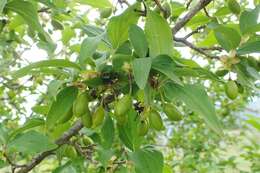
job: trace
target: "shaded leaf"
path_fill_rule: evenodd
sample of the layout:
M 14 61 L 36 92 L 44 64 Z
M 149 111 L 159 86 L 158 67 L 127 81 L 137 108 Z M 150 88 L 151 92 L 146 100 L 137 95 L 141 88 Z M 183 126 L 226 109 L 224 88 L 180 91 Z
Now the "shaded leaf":
M 215 29 L 214 30 L 215 36 L 219 44 L 227 51 L 229 51 L 238 47 L 239 45 L 241 40 L 241 36 L 240 35 L 235 29 L 228 27 L 222 26 L 220 26 Z
M 139 59 L 134 59 L 133 64 L 133 72 L 135 80 L 140 89 L 144 89 L 145 86 L 147 82 L 149 76 L 150 68 L 151 70 L 152 59 L 150 58 L 137 58 Z
M 76 87 L 70 86 L 72 87 L 67 87 L 61 90 L 58 94 L 55 101 L 53 101 L 53 102 L 47 116 L 46 123 L 48 128 L 52 128 L 59 120 L 63 119 L 72 107 L 73 103 L 77 96 L 78 90 Z
M 81 45 L 79 57 L 78 57 L 80 65 L 83 66 L 87 63 L 87 62 L 92 60 L 92 56 L 95 52 L 98 46 L 98 45 L 101 41 L 102 35 L 94 37 L 88 37 L 85 39 L 84 40 Z
M 243 55 L 253 53 L 260 53 L 260 41 L 256 41 L 252 42 L 249 42 L 244 44 L 238 48 L 237 53 L 239 55 Z
M 14 137 L 18 134 L 25 131 L 26 130 L 36 127 L 41 126 L 45 124 L 45 121 L 43 119 L 39 118 L 33 118 L 28 120 L 27 120 L 23 126 L 22 127 L 15 130 L 11 133 L 9 139 Z
M 171 79 L 172 81 L 177 83 L 178 84 L 182 85 L 182 83 L 178 76 L 175 74 L 174 70 L 176 67 L 173 60 L 168 56 L 166 55 L 160 55 L 155 58 L 153 58 L 152 67 L 152 68 L 162 73 Z
M 49 140 L 48 137 L 38 132 L 34 131 L 29 131 L 19 136 L 18 136 L 8 143 L 7 147 L 9 151 L 14 151 L 21 152 L 27 154 L 33 154 L 42 152 L 48 150 L 53 149 L 57 146 Z
M 134 163 L 136 173 L 162 173 L 163 171 L 163 157 L 162 153 L 158 151 L 151 147 L 147 147 L 145 148 L 139 149 L 130 154 L 130 158 Z
M 131 25 L 129 29 L 129 38 L 132 45 L 135 51 L 140 58 L 144 58 L 146 56 L 148 49 L 147 41 L 144 33 L 142 29 L 136 25 Z
M 173 100 L 177 99 L 183 101 L 189 108 L 195 112 L 197 112 L 205 121 L 209 127 L 217 133 L 217 134 L 222 135 L 222 129 L 221 124 L 216 115 L 215 109 L 213 104 L 211 102 L 206 92 L 202 86 L 198 84 L 194 85 L 187 84 L 183 86 L 178 85 L 171 83 L 169 83 L 164 86 L 165 95 L 171 100 Z
M 114 127 L 114 123 L 110 116 L 106 116 L 105 121 L 103 125 L 101 130 L 101 134 L 103 138 L 103 147 L 105 148 L 109 148 L 111 147 L 113 143 L 115 130 Z
M 39 23 L 37 10 L 33 4 L 31 2 L 22 0 L 14 0 L 12 1 L 11 1 L 6 4 L 6 8 L 15 12 L 21 16 L 23 17 L 23 18 L 27 23 L 27 24 L 35 30 L 39 31 L 41 34 L 43 31 L 43 30 L 40 23 Z
M 58 91 L 60 88 L 64 83 L 64 81 L 58 80 L 54 80 L 50 81 L 50 82 L 48 86 L 47 92 L 50 97 L 55 99 Z
M 0 5 L 0 14 L 1 14 L 7 2 L 7 0 L 1 0 Z
M 252 33 L 256 33 L 254 32 L 260 31 L 260 23 L 259 19 L 260 15 L 260 6 L 259 6 L 252 10 L 247 10 L 243 11 L 241 15 L 240 16 L 239 22 L 240 26 L 240 29 L 243 34 Z
M 137 128 L 137 121 L 136 117 L 137 115 L 135 110 L 131 109 L 127 114 L 128 118 L 127 122 L 124 126 L 118 125 L 119 139 L 120 137 L 120 139 L 126 147 L 132 150 L 133 150 L 139 147 L 142 140 L 141 140 L 142 138 L 138 135 Z

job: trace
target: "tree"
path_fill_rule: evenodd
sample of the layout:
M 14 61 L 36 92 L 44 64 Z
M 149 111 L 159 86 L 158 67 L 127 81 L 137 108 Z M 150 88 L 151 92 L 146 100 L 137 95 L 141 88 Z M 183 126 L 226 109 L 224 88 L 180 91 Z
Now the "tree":
M 248 7 L 253 2 L 230 0 L 225 1 L 201 0 L 174 1 L 160 0 L 139 0 L 133 3 L 123 0 L 119 0 L 114 5 L 108 0 L 2 0 L 0 4 L 0 52 L 0 81 L 0 120 L 1 168 L 11 168 L 11 172 L 24 173 L 38 169 L 36 172 L 110 172 L 125 173 L 129 172 L 144 173 L 167 173 L 177 169 L 181 172 L 198 172 L 223 171 L 226 166 L 235 167 L 235 158 L 215 160 L 212 154 L 221 159 L 220 142 L 241 142 L 240 139 L 245 138 L 250 124 L 257 130 L 260 126 L 258 118 L 250 117 L 247 122 L 235 117 L 234 112 L 243 110 L 251 97 L 259 94 L 260 64 L 258 54 L 260 50 L 259 25 L 259 1 L 255 0 L 253 8 Z M 250 145 L 241 144 L 241 148 L 247 149 L 240 157 L 251 162 L 250 171 L 256 172 L 260 170 L 257 162 L 259 147 L 258 143 L 252 139 Z M 32 49 L 42 49 L 48 54 L 46 60 L 37 60 L 32 63 L 24 60 L 24 53 Z M 239 135 L 230 134 L 233 128 L 242 131 Z M 178 159 L 178 148 L 184 153 L 183 159 Z M 49 163 L 42 166 L 42 162 Z

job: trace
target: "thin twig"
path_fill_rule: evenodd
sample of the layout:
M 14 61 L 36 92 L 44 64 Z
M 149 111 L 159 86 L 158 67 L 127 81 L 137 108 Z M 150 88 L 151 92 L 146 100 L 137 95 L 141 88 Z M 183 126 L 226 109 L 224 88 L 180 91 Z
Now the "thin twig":
M 128 6 L 132 5 L 126 0 L 118 0 L 118 1 L 121 5 L 121 7 L 124 3 L 125 4 Z
M 23 166 L 25 167 L 23 167 L 16 172 L 18 173 L 26 173 L 30 171 L 36 166 L 43 160 L 50 155 L 54 154 L 54 150 L 55 151 L 62 145 L 68 142 L 70 138 L 78 133 L 83 127 L 83 125 L 81 121 L 78 121 L 67 131 L 58 139 L 57 139 L 55 143 L 59 146 L 55 148 L 54 149 L 43 152 L 38 155 L 34 158 L 28 163 Z
M 207 26 L 205 25 L 201 25 L 203 26 L 200 26 L 193 31 L 188 34 L 183 38 L 186 39 L 195 34 L 201 32 L 199 31 L 203 29 Z
M 164 9 L 159 0 L 153 0 L 157 6 L 163 14 L 164 17 L 168 16 L 167 15 L 167 11 Z
M 203 9 L 207 17 L 212 18 L 209 14 L 205 6 Z
M 183 38 L 178 38 L 174 37 L 174 41 L 183 43 L 184 44 L 190 48 L 200 53 L 201 54 L 202 54 L 209 58 L 214 59 L 218 59 L 219 57 L 211 55 L 205 52 L 205 48 L 202 49 L 202 48 L 197 47 L 185 39 Z
M 209 3 L 214 0 L 200 0 L 197 5 L 192 8 L 185 16 L 177 21 L 175 25 L 172 29 L 172 32 L 174 36 L 185 24 L 189 22 L 192 17 L 196 15 L 199 11 L 209 4 Z

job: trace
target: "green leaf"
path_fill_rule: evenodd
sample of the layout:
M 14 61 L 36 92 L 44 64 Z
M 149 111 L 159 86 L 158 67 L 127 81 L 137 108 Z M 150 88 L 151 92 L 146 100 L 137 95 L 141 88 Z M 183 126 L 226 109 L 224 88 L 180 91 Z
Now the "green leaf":
M 163 171 L 163 163 L 164 161 L 162 153 L 158 151 L 151 147 L 147 147 L 145 148 L 136 150 L 136 151 L 130 154 L 130 157 L 133 162 L 135 167 L 136 173 L 162 173 Z
M 140 3 L 137 3 L 131 6 L 124 12 L 121 15 L 113 17 L 110 20 L 107 27 L 107 31 L 108 37 L 114 49 L 118 47 L 124 42 L 128 39 L 128 29 L 130 25 L 135 24 L 136 24 L 139 18 L 139 16 L 137 12 L 135 12 L 135 9 L 137 9 L 140 7 Z
M 112 144 L 113 144 L 115 129 L 114 130 L 114 125 L 113 121 L 110 116 L 106 116 L 106 118 L 101 130 L 101 135 L 103 138 L 103 144 L 102 146 L 107 149 L 110 148 L 111 148 Z
M 128 119 L 127 123 L 123 126 L 118 125 L 119 139 L 120 137 L 120 139 L 126 147 L 132 150 L 133 150 L 139 147 L 142 141 L 142 137 L 139 136 L 137 130 L 137 124 L 136 117 L 137 115 L 135 110 L 131 109 L 127 114 Z
M 57 122 L 65 116 L 72 107 L 73 103 L 77 96 L 78 90 L 76 87 L 70 86 L 72 87 L 67 87 L 61 90 L 58 94 L 55 101 L 52 104 L 47 116 L 46 123 L 46 124 L 49 129 L 53 127 L 56 123 Z
M 130 63 L 134 58 L 133 56 L 129 55 L 120 54 L 116 54 L 112 57 L 112 61 L 113 67 L 115 70 L 119 70 L 122 69 L 122 68 L 125 62 L 126 63 Z
M 34 105 L 36 106 L 32 107 L 32 111 L 35 113 L 43 115 L 47 115 L 50 107 L 49 105 Z
M 147 39 L 149 47 L 149 51 L 150 57 L 156 57 L 157 55 L 164 54 L 171 56 L 173 51 L 173 38 L 171 29 L 169 25 L 165 19 L 161 16 L 155 12 L 148 10 L 146 19 L 145 28 L 145 32 Z
M 258 31 L 260 31 L 260 23 L 259 19 L 260 15 L 260 6 L 259 6 L 252 10 L 247 10 L 243 11 L 241 15 L 240 14 L 240 19 L 239 23 L 240 25 L 240 29 L 243 34 L 254 33 Z
M 95 8 L 105 8 L 112 7 L 112 5 L 109 0 L 97 0 L 99 1 L 93 0 L 76 0 L 76 2 L 78 2 L 82 4 L 86 4 L 91 6 Z
M 54 80 L 50 81 L 50 82 L 48 86 L 47 92 L 50 97 L 55 99 L 58 91 L 60 88 L 64 83 L 64 81 L 58 80 Z
M 239 47 L 238 51 L 237 49 L 237 54 L 239 55 L 243 55 L 253 53 L 260 53 L 260 41 L 253 41 L 255 42 L 250 42 L 246 43 Z
M 21 152 L 27 154 L 33 154 L 38 153 L 52 149 L 56 148 L 56 145 L 49 140 L 48 137 L 38 132 L 31 130 L 33 131 L 29 131 L 23 134 L 18 136 L 8 143 L 7 147 L 9 151 L 14 151 Z
M 12 77 L 15 78 L 19 78 L 24 76 L 30 73 L 31 71 L 32 70 L 36 68 L 51 67 L 58 67 L 69 68 L 73 68 L 79 70 L 80 70 L 80 66 L 70 61 L 63 59 L 55 59 L 51 60 L 45 60 L 33 63 L 14 72 L 13 71 Z
M 98 155 L 98 160 L 101 162 L 102 166 L 106 168 L 109 162 L 109 161 L 113 155 L 114 154 L 114 150 L 110 148 L 111 149 L 104 149 L 100 147 L 97 149 Z
M 131 25 L 129 29 L 129 38 L 132 45 L 137 55 L 141 58 L 147 57 L 146 56 L 148 49 L 147 41 L 144 33 L 142 29 L 136 25 Z
M 133 72 L 135 80 L 137 84 L 140 89 L 144 89 L 148 79 L 150 70 L 151 69 L 152 59 L 150 58 L 137 58 L 139 59 L 134 59 L 133 64 Z
M 61 166 L 60 166 L 53 171 L 52 173 L 78 173 L 77 168 L 74 166 L 77 166 L 73 164 L 72 161 L 68 161 L 68 162 Z
M 103 34 L 105 34 L 102 38 L 102 40 L 110 49 L 112 46 L 110 42 L 109 42 L 107 34 L 105 32 L 105 30 L 99 27 L 92 25 L 86 25 L 82 27 L 82 30 L 90 37 L 94 37 L 99 36 Z
M 206 92 L 202 86 L 198 84 L 194 85 L 187 84 L 183 86 L 178 85 L 171 83 L 167 83 L 164 87 L 165 94 L 170 100 L 174 100 L 177 99 L 182 101 L 186 104 L 188 108 L 199 114 L 205 121 L 210 128 L 218 134 L 221 135 L 223 134 L 221 124 L 216 115 L 215 109 L 213 104 L 211 102 Z
M 176 67 L 173 60 L 168 56 L 166 55 L 160 55 L 154 58 L 153 57 L 152 68 L 162 73 L 168 77 L 174 82 L 178 84 L 182 85 L 182 83 L 178 76 L 177 77 L 174 71 L 174 70 Z
M 228 27 L 222 26 L 220 26 L 215 29 L 214 28 L 215 36 L 218 42 L 226 51 L 231 51 L 229 50 L 236 49 L 239 45 L 241 40 L 241 36 L 240 35 L 235 29 Z
M 11 133 L 9 139 L 13 138 L 14 137 L 18 134 L 25 131 L 26 130 L 36 127 L 41 126 L 45 124 L 45 121 L 43 119 L 39 118 L 34 118 L 27 120 L 25 124 L 22 127 L 15 130 Z
M 82 66 L 87 65 L 85 64 L 89 61 L 92 61 L 92 56 L 95 52 L 98 46 L 101 41 L 102 35 L 101 36 L 91 37 L 89 37 L 85 39 L 84 40 L 81 45 L 79 57 L 78 57 L 80 65 Z
M 62 31 L 62 39 L 61 39 L 63 44 L 66 44 L 64 45 L 68 44 L 71 39 L 76 36 L 75 31 L 69 26 L 65 26 L 63 30 Z
M 31 3 L 32 2 L 21 0 L 14 0 L 9 2 L 8 2 L 5 7 L 5 8 L 10 10 L 20 15 L 29 26 L 34 30 L 38 31 L 39 33 L 39 39 L 40 37 L 43 41 L 47 41 L 50 44 L 54 44 L 51 39 L 49 35 L 44 31 L 38 19 L 38 14 L 36 6 Z
M 0 14 L 2 14 L 4 8 L 7 2 L 7 0 L 1 0 L 0 5 Z
M 0 144 L 6 144 L 7 141 L 9 136 L 9 130 L 5 127 L 3 123 L 1 123 L 0 126 Z

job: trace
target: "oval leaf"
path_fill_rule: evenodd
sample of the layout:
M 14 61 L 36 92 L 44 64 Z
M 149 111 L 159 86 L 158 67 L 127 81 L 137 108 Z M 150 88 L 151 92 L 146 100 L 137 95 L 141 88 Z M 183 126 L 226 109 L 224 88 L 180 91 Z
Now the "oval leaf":
M 229 27 L 220 26 L 215 29 L 214 28 L 215 36 L 219 44 L 227 51 L 229 51 L 238 47 L 240 43 L 241 39 L 241 37 L 239 33 L 234 29 Z
M 149 75 L 149 74 L 151 67 L 152 62 L 151 58 L 138 58 L 133 61 L 133 72 L 135 80 L 137 84 L 140 89 L 144 89 L 145 86 L 147 82 Z
M 32 69 L 47 67 L 58 67 L 69 68 L 73 68 L 79 70 L 80 70 L 80 66 L 70 61 L 62 59 L 55 59 L 53 60 L 45 60 L 33 63 L 16 71 L 12 73 L 13 78 L 19 78 L 24 76 L 30 73 Z
M 166 20 L 161 16 L 155 12 L 149 10 L 147 14 L 145 28 L 145 32 L 149 46 L 149 51 L 150 57 L 156 57 L 156 56 L 161 54 L 172 55 L 173 47 L 173 38 L 172 34 L 171 29 Z
M 55 101 L 52 104 L 47 116 L 46 123 L 48 128 L 52 128 L 56 123 L 57 122 L 65 116 L 72 107 L 73 103 L 77 96 L 78 90 L 77 88 L 72 86 L 73 87 L 68 87 L 61 90 L 58 94 Z
M 242 55 L 253 53 L 260 53 L 260 41 L 254 41 L 256 42 L 251 42 L 243 44 L 237 51 L 237 54 Z
M 216 115 L 214 106 L 211 102 L 206 92 L 201 85 L 189 85 L 189 84 L 182 86 L 171 83 L 169 83 L 164 86 L 165 96 L 172 100 L 177 99 L 182 101 L 192 110 L 202 116 L 202 117 L 211 129 L 214 130 L 217 134 L 221 135 L 223 134 L 221 124 Z
M 136 24 L 139 18 L 139 16 L 137 12 L 135 12 L 135 9 L 138 9 L 140 5 L 140 3 L 137 3 L 131 6 L 124 12 L 121 15 L 113 17 L 110 20 L 107 27 L 107 31 L 108 37 L 114 49 L 118 47 L 124 42 L 128 39 L 128 29 L 130 25 L 135 24 Z
M 146 56 L 148 48 L 147 41 L 144 33 L 142 29 L 136 25 L 131 25 L 129 29 L 129 38 L 132 45 L 136 53 L 140 58 L 144 58 Z
M 147 147 L 142 149 L 141 149 L 134 151 L 136 152 L 131 153 L 130 157 L 133 162 L 135 167 L 136 173 L 162 173 L 163 171 L 163 157 L 162 153 L 158 151 L 151 147 Z

